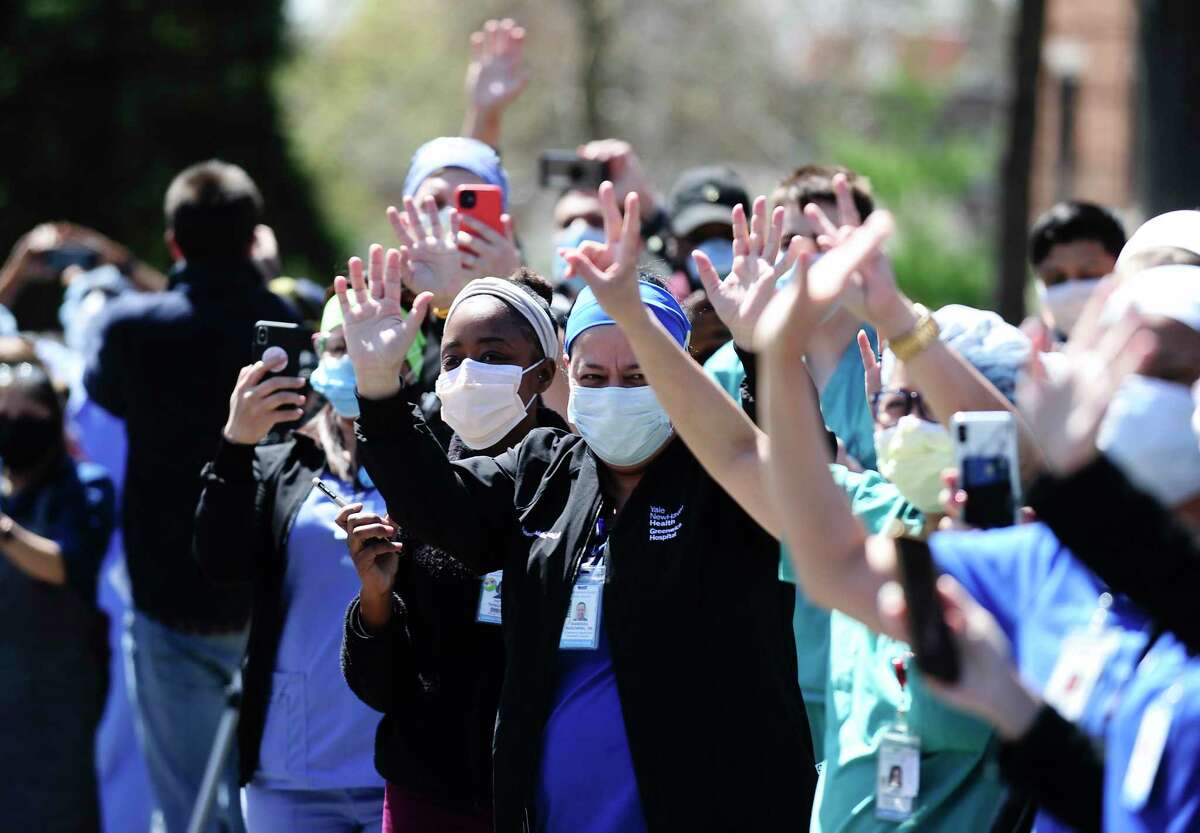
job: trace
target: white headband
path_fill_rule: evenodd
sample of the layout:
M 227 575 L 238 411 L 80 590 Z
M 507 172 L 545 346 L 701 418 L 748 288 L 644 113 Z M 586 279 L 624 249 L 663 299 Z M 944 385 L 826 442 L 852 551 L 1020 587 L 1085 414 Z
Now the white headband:
M 506 303 L 522 315 L 531 326 L 538 340 L 546 358 L 556 359 L 559 351 L 559 343 L 554 323 L 544 308 L 539 305 L 531 294 L 513 281 L 494 277 L 485 277 L 474 280 L 467 284 L 454 300 L 447 315 L 447 322 L 462 302 L 469 298 L 481 295 L 495 297 Z

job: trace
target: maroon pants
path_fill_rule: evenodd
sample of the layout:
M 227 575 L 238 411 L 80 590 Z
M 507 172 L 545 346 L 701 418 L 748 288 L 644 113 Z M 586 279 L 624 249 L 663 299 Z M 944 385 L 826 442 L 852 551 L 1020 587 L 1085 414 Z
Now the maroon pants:
M 493 833 L 493 818 L 490 810 L 471 814 L 465 814 L 445 809 L 416 794 L 387 783 L 383 812 L 382 833 Z

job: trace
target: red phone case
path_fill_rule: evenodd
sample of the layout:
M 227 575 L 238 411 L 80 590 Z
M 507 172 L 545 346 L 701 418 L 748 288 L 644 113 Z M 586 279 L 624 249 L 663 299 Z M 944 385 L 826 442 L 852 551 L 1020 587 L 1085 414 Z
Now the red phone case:
M 503 192 L 499 186 L 489 185 L 461 185 L 456 188 L 454 203 L 455 207 L 461 214 L 471 218 L 475 222 L 489 226 L 503 236 L 504 228 L 500 218 L 503 212 Z M 475 205 L 468 207 L 463 206 L 463 195 L 469 192 L 475 194 Z

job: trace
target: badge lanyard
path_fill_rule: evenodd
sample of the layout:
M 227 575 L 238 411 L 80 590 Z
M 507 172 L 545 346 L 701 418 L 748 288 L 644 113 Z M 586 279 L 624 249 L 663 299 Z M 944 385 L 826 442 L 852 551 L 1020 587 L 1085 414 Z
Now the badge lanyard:
M 896 720 L 885 729 L 877 751 L 877 775 L 875 805 L 875 816 L 883 820 L 901 822 L 912 817 L 914 800 L 918 793 L 920 784 L 920 738 L 911 732 L 908 723 L 910 696 L 907 687 L 906 657 L 895 657 L 892 662 L 892 667 L 900 686 L 901 693 Z
M 597 517 L 593 544 L 584 560 L 580 564 L 579 573 L 573 588 L 559 643 L 560 650 L 593 650 L 597 648 L 599 640 L 603 590 L 606 575 L 608 550 L 608 533 L 607 524 L 602 511 Z
M 1122 790 L 1122 799 L 1125 806 L 1132 811 L 1139 811 L 1144 807 L 1153 787 L 1156 775 L 1167 740 L 1175 709 L 1183 693 L 1182 683 L 1175 682 L 1146 708 L 1142 718 L 1125 775 Z
M 1063 641 L 1059 656 L 1045 688 L 1044 699 L 1068 721 L 1077 722 L 1081 717 L 1108 661 L 1120 646 L 1121 638 L 1119 631 L 1104 629 L 1113 603 L 1113 596 L 1107 591 L 1099 596 L 1096 609 L 1088 627 L 1070 632 Z

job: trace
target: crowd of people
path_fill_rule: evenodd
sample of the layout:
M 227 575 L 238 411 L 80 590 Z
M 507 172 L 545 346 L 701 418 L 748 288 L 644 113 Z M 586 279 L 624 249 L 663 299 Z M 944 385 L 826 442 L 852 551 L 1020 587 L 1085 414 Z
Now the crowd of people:
M 0 651 L 10 729 L 0 743 L 4 829 L 48 831 L 627 833 L 674 831 L 1200 831 L 1200 824 L 1200 648 L 1193 587 L 1200 586 L 1200 212 L 1182 206 L 1127 233 L 1113 210 L 1079 200 L 1055 205 L 1031 226 L 1028 251 L 1039 310 L 1020 327 L 963 304 L 931 310 L 903 294 L 885 251 L 896 224 L 857 171 L 808 160 L 756 199 L 727 166 L 690 169 L 662 197 L 627 141 L 592 140 L 574 152 L 608 179 L 572 182 L 557 199 L 552 275 L 528 269 L 500 152 L 504 111 L 526 88 L 523 29 L 503 19 L 472 36 L 463 136 L 433 138 L 413 155 L 398 204 L 385 210 L 397 238 L 350 259 L 332 283 L 283 276 L 268 209 L 246 170 L 214 159 L 179 173 L 165 193 L 165 239 L 175 264 L 165 276 L 98 232 L 67 223 L 41 225 L 18 241 L 0 277 L 0 375 L 0 579 L 8 634 Z M 500 201 L 495 225 L 460 200 L 464 188 Z M 984 425 L 1006 440 L 982 451 L 967 440 Z M 219 728 L 236 712 L 236 732 L 222 760 Z M 201 790 L 215 748 L 216 785 Z M 268 335 L 300 332 L 286 347 Z

